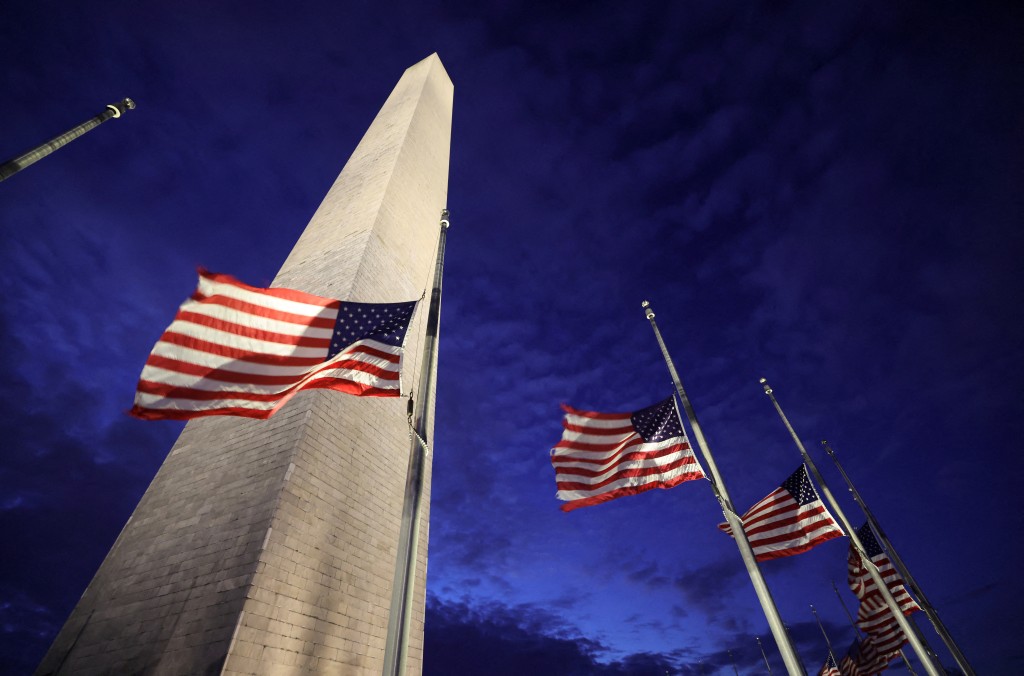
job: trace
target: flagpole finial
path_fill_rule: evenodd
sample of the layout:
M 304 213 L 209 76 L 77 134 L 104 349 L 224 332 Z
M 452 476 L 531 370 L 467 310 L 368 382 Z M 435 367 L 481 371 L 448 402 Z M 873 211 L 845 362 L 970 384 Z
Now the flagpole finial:
M 640 305 L 645 309 L 645 315 L 648 320 L 655 318 L 655 314 L 650 307 L 650 303 L 645 299 Z
M 766 378 L 762 377 L 759 381 L 763 386 L 764 390 L 766 394 L 772 394 L 773 390 L 767 382 Z
M 440 223 L 442 228 L 447 229 L 450 225 L 449 219 L 450 213 L 447 208 L 443 208 L 441 212 L 441 216 Z

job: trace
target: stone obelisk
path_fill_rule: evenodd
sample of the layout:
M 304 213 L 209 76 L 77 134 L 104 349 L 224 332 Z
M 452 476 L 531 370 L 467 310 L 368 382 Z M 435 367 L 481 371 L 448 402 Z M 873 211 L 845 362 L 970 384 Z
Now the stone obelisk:
M 381 674 L 392 593 L 410 443 L 405 399 L 358 397 L 316 389 L 299 394 L 269 421 L 213 416 L 188 423 L 38 669 L 36 674 Z M 273 284 L 349 301 L 387 302 L 417 299 L 431 283 L 442 208 L 446 207 L 453 86 L 436 53 L 406 70 L 281 268 Z M 407 673 L 421 672 L 430 474 L 428 455 L 419 534 L 416 591 Z M 402 375 L 405 390 L 418 382 L 427 303 L 421 303 L 408 334 Z

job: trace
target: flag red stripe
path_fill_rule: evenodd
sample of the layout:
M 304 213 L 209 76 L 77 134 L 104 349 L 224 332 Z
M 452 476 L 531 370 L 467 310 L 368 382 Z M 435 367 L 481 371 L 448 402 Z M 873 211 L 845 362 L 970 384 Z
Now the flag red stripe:
M 217 283 L 229 285 L 255 293 L 301 303 L 329 308 L 337 308 L 342 305 L 341 301 L 327 298 L 292 289 L 278 288 L 259 288 L 248 285 L 229 275 L 221 273 L 213 273 L 201 268 L 199 272 L 200 276 Z
M 567 502 L 561 506 L 561 510 L 567 512 L 580 508 L 594 505 L 613 500 L 620 497 L 639 494 L 656 488 L 667 489 L 688 481 L 704 478 L 703 471 L 699 471 L 678 476 L 671 479 L 634 486 L 623 487 L 607 492 Z
M 555 466 L 556 473 L 560 475 L 569 474 L 584 476 L 598 476 L 604 473 L 611 466 L 632 461 L 660 458 L 689 448 L 688 444 L 676 444 L 665 448 L 649 451 L 635 451 L 619 457 L 613 457 L 606 461 L 583 459 L 575 458 L 571 456 L 560 456 L 552 458 L 552 462 Z M 559 467 L 560 464 L 580 462 L 597 465 L 600 469 L 593 470 L 584 468 L 568 467 Z
M 563 439 L 555 444 L 554 449 L 564 448 L 572 450 L 602 452 L 621 450 L 645 443 L 638 434 L 633 437 L 616 443 L 608 444 L 600 444 L 586 443 Z
M 789 510 L 789 516 L 783 519 L 779 519 L 765 523 L 763 518 L 756 521 L 762 525 L 752 527 L 744 519 L 744 529 L 749 539 L 760 533 L 779 529 L 786 526 L 790 526 L 804 522 L 809 520 L 816 516 L 827 513 L 824 505 L 818 505 L 808 509 L 803 509 L 799 511 Z M 828 525 L 829 521 L 824 520 L 814 521 L 815 527 L 821 527 L 817 524 Z M 772 516 L 787 513 L 781 510 Z
M 184 321 L 245 338 L 301 347 L 319 348 L 328 349 L 331 343 L 331 338 L 318 338 L 277 333 L 259 329 L 244 325 L 219 319 L 202 314 L 186 311 L 178 311 L 175 321 Z
M 222 389 L 211 391 L 140 380 L 137 389 L 142 393 L 179 399 L 212 401 L 222 399 L 235 399 L 255 401 L 275 401 L 285 394 L 304 386 L 301 382 L 276 392 L 266 394 Z M 399 381 L 398 372 L 388 371 L 372 365 L 352 360 L 327 363 L 324 367 L 303 375 L 300 380 L 306 380 L 320 372 L 336 370 L 343 370 L 363 372 L 382 380 Z
M 274 384 L 292 382 L 296 379 L 307 376 L 309 371 L 293 375 L 274 376 L 237 371 L 206 366 L 151 353 L 146 364 L 191 375 L 203 376 L 209 374 L 211 378 L 231 382 L 250 382 L 256 384 Z M 363 354 L 382 359 L 397 365 L 401 355 L 383 351 L 366 344 L 355 344 L 345 349 L 342 354 L 354 355 Z M 312 364 L 308 363 L 313 358 L 288 358 L 288 363 L 269 363 L 264 359 L 251 359 L 239 358 L 239 360 L 269 366 L 287 366 L 298 367 L 315 365 L 325 363 L 323 359 L 312 360 Z M 277 378 L 288 379 L 279 381 L 271 380 Z M 236 374 L 239 379 L 235 380 L 232 374 Z M 300 364 L 290 360 L 301 360 Z M 224 377 L 217 376 L 224 373 Z
M 814 536 L 814 531 L 820 529 L 800 529 L 769 538 L 760 539 L 755 542 L 752 539 L 751 544 L 756 548 L 766 548 L 786 542 L 803 542 L 810 538 L 810 541 L 816 544 L 836 538 L 841 537 L 841 534 L 834 531 L 825 531 Z M 797 544 L 793 547 L 798 547 L 802 545 Z
M 288 366 L 312 366 L 323 362 L 326 357 L 327 352 L 325 348 L 323 357 L 301 357 L 256 353 L 203 340 L 187 335 L 167 331 L 160 337 L 160 342 L 172 344 L 223 357 L 232 360 L 239 360 L 253 363 Z
M 396 389 L 388 389 L 369 386 L 365 384 L 336 378 L 322 378 L 311 382 L 304 387 L 283 397 L 279 403 L 271 409 L 255 409 L 240 407 L 228 407 L 200 410 L 153 409 L 135 405 L 128 413 L 134 417 L 151 420 L 184 420 L 217 415 L 229 415 L 261 419 L 268 419 L 299 391 L 309 389 L 329 389 L 359 396 L 384 397 L 400 397 L 400 392 Z
M 603 413 L 576 409 L 564 403 L 561 406 L 562 410 L 575 416 L 603 420 L 623 420 L 628 422 L 631 418 L 631 414 L 627 413 Z
M 783 549 L 773 550 L 768 550 L 755 554 L 755 558 L 758 562 L 787 557 L 805 552 L 813 548 L 822 543 L 834 538 L 843 537 L 840 533 L 829 532 L 818 538 L 798 544 L 792 545 Z
M 239 372 L 226 369 L 215 369 L 152 354 L 147 361 L 148 365 L 184 374 L 227 383 L 262 385 L 291 385 L 309 377 L 313 374 L 329 370 L 344 369 L 363 372 L 385 380 L 399 380 L 398 372 L 356 360 L 348 359 L 329 362 L 325 362 L 322 368 L 291 375 L 274 376 Z M 228 394 L 227 390 L 219 390 Z

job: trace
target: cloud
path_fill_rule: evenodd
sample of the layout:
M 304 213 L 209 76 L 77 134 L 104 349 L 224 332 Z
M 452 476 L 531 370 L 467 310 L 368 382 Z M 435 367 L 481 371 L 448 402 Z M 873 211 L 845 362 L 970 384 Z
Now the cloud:
M 739 558 L 734 557 L 713 562 L 684 572 L 675 578 L 673 585 L 682 592 L 690 604 L 699 608 L 712 618 L 718 618 L 728 607 L 725 590 L 735 587 L 734 580 L 740 577 L 745 571 Z
M 574 626 L 557 616 L 534 606 L 510 606 L 494 603 L 482 606 L 442 602 L 430 596 L 427 607 L 424 655 L 424 675 L 477 674 L 520 676 L 527 673 L 566 676 L 662 676 L 666 673 L 687 673 L 679 671 L 678 656 L 649 653 L 634 654 L 607 662 L 601 659 L 607 648 L 600 643 L 582 636 Z

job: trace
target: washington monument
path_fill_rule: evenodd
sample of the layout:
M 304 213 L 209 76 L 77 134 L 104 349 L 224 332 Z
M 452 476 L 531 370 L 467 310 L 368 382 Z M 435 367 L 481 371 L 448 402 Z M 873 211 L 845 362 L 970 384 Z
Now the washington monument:
M 410 453 L 410 430 L 405 399 L 358 397 L 322 390 L 302 391 L 269 421 L 221 416 L 189 421 L 37 670 L 37 674 L 381 674 L 384 667 Z M 409 68 L 402 76 L 284 262 L 272 285 L 339 299 L 363 302 L 396 302 L 429 296 L 439 238 L 438 216 L 446 205 L 454 87 L 436 53 Z M 427 454 L 421 503 L 406 674 L 421 672 L 431 461 Z M 407 336 L 402 379 L 406 391 L 420 382 L 427 320 L 426 303 L 421 303 Z M 432 404 L 425 416 L 427 441 L 432 438 Z M 244 222 L 213 225 L 234 229 L 244 238 Z

